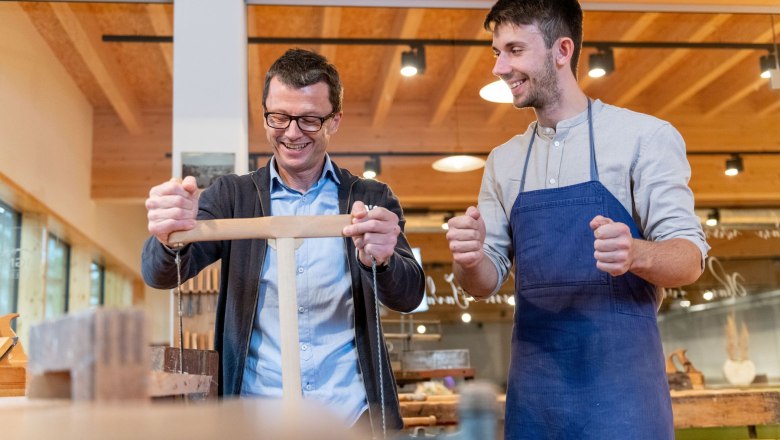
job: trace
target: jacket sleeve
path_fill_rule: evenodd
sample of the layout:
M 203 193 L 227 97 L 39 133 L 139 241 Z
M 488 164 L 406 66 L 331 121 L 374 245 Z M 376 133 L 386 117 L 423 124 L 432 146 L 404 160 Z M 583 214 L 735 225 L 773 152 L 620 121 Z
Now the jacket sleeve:
M 143 279 L 149 286 L 159 289 L 170 289 L 178 286 L 178 277 L 175 259 L 177 250 L 168 248 L 157 240 L 155 236 L 150 236 L 144 244 L 141 257 L 141 266 Z M 195 276 L 204 268 L 220 258 L 221 242 L 199 242 L 186 245 L 178 250 L 181 264 L 181 283 Z M 218 203 L 219 199 L 228 199 L 225 190 L 228 185 L 224 185 L 224 179 L 218 179 L 214 184 L 202 192 L 199 199 L 199 205 L 198 220 L 225 218 Z
M 388 262 L 388 266 L 377 269 L 377 286 L 379 301 L 388 308 L 400 312 L 411 312 L 419 306 L 424 296 L 425 277 L 422 269 L 414 257 L 410 246 L 404 232 L 405 219 L 399 202 L 387 185 L 382 185 L 383 190 L 378 204 L 393 212 L 398 216 L 401 232 L 398 237 L 394 253 Z M 372 286 L 372 271 L 361 264 L 358 259 L 361 269 L 362 282 Z

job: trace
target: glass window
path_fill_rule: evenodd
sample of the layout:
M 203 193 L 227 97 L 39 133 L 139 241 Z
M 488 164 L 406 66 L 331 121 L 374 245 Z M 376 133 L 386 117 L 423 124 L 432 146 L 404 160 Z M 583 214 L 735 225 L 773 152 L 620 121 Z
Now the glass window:
M 68 292 L 69 284 L 68 279 L 70 252 L 70 245 L 55 235 L 49 234 L 47 246 L 47 262 L 45 290 L 46 291 L 45 310 L 45 318 L 51 318 L 59 316 L 68 311 Z
M 104 303 L 105 283 L 105 268 L 96 262 L 92 262 L 90 269 L 90 306 L 93 307 L 105 304 Z
M 21 215 L 16 211 L 7 205 L 0 201 L 0 316 L 8 314 L 13 312 L 17 312 L 19 271 L 20 259 L 20 237 Z

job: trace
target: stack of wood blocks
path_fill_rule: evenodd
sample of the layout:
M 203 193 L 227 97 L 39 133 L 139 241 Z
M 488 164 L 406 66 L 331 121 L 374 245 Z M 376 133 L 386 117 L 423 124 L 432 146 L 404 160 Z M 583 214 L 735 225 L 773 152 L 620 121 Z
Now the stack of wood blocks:
M 143 311 L 138 309 L 92 309 L 35 325 L 31 328 L 29 369 L 30 377 L 28 396 L 34 398 L 38 397 L 71 398 L 75 400 L 93 400 L 97 401 L 148 399 L 149 360 L 148 356 L 145 317 Z

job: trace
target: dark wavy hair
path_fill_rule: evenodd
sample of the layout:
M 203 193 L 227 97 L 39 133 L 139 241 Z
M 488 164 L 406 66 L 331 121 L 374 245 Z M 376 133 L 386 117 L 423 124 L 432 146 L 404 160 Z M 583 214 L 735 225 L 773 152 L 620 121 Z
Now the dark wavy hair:
M 498 0 L 488 13 L 484 22 L 485 29 L 492 32 L 500 25 L 507 24 L 516 25 L 536 25 L 542 33 L 547 49 L 551 49 L 555 41 L 562 37 L 567 37 L 572 39 L 574 43 L 574 52 L 572 56 L 570 68 L 577 77 L 577 67 L 581 51 L 583 35 L 583 13 L 578 0 Z
M 275 77 L 283 84 L 290 87 L 301 88 L 323 81 L 327 84 L 329 91 L 329 100 L 333 108 L 332 112 L 340 112 L 342 108 L 343 92 L 343 87 L 337 70 L 326 58 L 321 55 L 311 51 L 296 48 L 287 51 L 273 63 L 265 77 L 263 92 L 263 105 L 265 105 L 271 79 Z

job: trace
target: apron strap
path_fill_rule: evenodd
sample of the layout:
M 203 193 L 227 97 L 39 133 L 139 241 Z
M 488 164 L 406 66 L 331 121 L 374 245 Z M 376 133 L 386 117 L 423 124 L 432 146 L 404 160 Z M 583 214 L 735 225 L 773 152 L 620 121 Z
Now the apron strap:
M 593 124 L 592 112 L 591 105 L 591 101 L 588 97 L 588 118 L 589 130 L 590 152 L 591 161 L 590 162 L 590 175 L 591 181 L 599 181 L 599 174 L 597 165 L 596 161 L 595 146 Z
M 519 192 L 522 193 L 524 192 L 524 187 L 526 174 L 530 156 L 535 139 L 538 126 L 538 120 L 534 125 L 525 160 L 521 181 Z
M 591 181 L 599 181 L 599 176 L 598 167 L 596 161 L 595 147 L 592 112 L 591 100 L 589 97 L 587 108 L 588 114 L 589 136 L 590 162 L 590 177 Z M 538 124 L 538 120 L 534 124 L 524 164 L 519 192 L 524 193 L 524 186 L 526 178 L 527 169 L 532 149 L 537 134 Z

